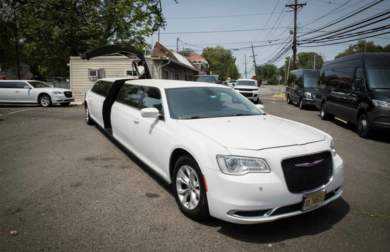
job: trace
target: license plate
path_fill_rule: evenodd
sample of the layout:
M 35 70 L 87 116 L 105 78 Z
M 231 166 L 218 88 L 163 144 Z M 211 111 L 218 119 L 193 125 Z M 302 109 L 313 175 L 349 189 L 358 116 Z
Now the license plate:
M 325 197 L 326 192 L 324 191 L 318 191 L 306 195 L 304 196 L 303 211 L 309 210 L 317 207 L 323 204 Z

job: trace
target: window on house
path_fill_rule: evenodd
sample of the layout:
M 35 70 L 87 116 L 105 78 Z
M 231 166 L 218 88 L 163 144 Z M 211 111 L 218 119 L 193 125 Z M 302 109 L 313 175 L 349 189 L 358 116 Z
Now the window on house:
M 105 69 L 101 68 L 102 69 L 88 69 L 88 77 L 90 81 L 97 81 L 95 80 L 99 79 L 105 78 Z

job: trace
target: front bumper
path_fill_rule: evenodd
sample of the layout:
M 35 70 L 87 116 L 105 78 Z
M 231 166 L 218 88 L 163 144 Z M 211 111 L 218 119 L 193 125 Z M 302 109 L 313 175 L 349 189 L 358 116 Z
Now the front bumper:
M 375 129 L 385 129 L 389 130 L 390 128 L 390 111 L 389 109 L 379 108 L 373 108 L 373 110 L 368 113 L 368 116 L 372 126 Z
M 74 101 L 74 98 L 70 97 L 72 98 L 68 98 L 63 96 L 55 96 L 53 97 L 52 98 L 52 103 L 56 104 L 69 103 Z
M 209 190 L 207 194 L 210 214 L 215 217 L 229 222 L 241 224 L 253 224 L 273 221 L 279 219 L 297 215 L 314 210 L 327 204 L 335 200 L 340 197 L 342 193 L 343 175 L 343 161 L 337 154 L 333 159 L 333 174 L 328 183 L 320 187 L 309 191 L 325 190 L 326 194 L 325 200 L 321 205 L 303 212 L 302 207 L 304 196 L 310 192 L 296 193 L 291 193 L 288 189 L 283 175 L 281 170 L 280 159 L 280 155 L 285 151 L 281 151 L 273 155 L 278 156 L 279 161 L 274 162 L 268 158 L 267 161 L 271 168 L 271 173 L 251 173 L 241 176 L 233 176 L 224 174 L 217 170 L 209 171 L 206 177 Z
M 259 99 L 259 95 L 258 92 L 248 91 L 239 91 L 240 94 L 244 96 L 248 99 L 253 101 L 257 101 Z

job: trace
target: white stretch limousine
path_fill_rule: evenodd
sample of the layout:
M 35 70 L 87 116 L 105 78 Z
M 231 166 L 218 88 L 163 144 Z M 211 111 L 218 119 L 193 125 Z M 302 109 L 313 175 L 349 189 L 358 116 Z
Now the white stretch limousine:
M 142 79 L 137 80 L 115 79 L 103 79 L 96 82 L 92 89 L 87 92 L 85 102 L 86 121 L 89 125 L 95 122 L 169 183 L 171 183 L 178 206 L 183 213 L 191 218 L 199 220 L 212 216 L 230 222 L 245 224 L 267 222 L 304 213 L 318 208 L 327 204 L 341 196 L 343 181 L 343 161 L 336 152 L 332 137 L 322 131 L 306 125 L 263 113 L 260 105 L 255 105 L 237 92 L 230 88 L 215 84 L 183 81 Z
M 70 104 L 74 99 L 73 99 L 71 90 L 59 88 L 53 88 L 43 82 L 34 80 L 0 80 L 0 103 L 37 103 L 44 107 L 48 107 L 54 104 L 60 104 L 65 106 Z

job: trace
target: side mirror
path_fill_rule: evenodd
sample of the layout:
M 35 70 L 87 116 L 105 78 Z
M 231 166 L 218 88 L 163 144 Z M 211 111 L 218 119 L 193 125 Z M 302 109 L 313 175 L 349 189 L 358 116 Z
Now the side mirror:
M 262 104 L 256 104 L 255 106 L 260 110 L 263 112 L 264 110 L 264 105 Z
M 147 118 L 158 118 L 160 114 L 159 110 L 156 108 L 142 108 L 140 112 L 142 117 Z

